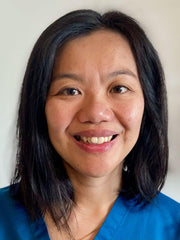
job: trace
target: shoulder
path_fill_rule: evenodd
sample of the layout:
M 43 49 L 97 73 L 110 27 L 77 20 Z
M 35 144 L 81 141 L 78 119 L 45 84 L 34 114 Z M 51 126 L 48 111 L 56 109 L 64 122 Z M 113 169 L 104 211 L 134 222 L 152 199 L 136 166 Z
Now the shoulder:
M 8 215 L 9 215 L 16 212 L 17 210 L 19 213 L 19 210 L 23 211 L 24 209 L 22 205 L 17 200 L 13 199 L 13 198 L 10 193 L 10 187 L 8 186 L 9 187 L 1 188 L 0 191 L 0 212 L 5 214 Z M 1 214 L 1 218 L 3 215 L 4 214 Z
M 177 239 L 178 236 L 180 236 L 180 204 L 174 200 L 167 196 L 161 193 L 159 193 L 153 200 L 149 205 L 149 207 L 147 207 L 147 217 L 148 227 L 151 231 L 152 232 L 154 231 L 163 236 L 164 236 L 164 239 Z M 166 232 L 166 236 L 162 235 Z
M 144 217 L 145 215 L 149 222 L 152 222 L 152 224 L 158 223 L 158 225 L 170 226 L 173 225 L 180 226 L 180 203 L 179 203 L 167 196 L 162 193 L 159 193 L 151 202 L 141 208 L 142 207 L 135 207 L 135 212 L 137 209 L 137 214 L 141 215 Z
M 180 204 L 167 196 L 161 193 L 159 193 L 151 202 L 145 205 L 143 203 L 138 205 L 136 199 L 132 200 L 130 204 L 127 205 L 124 200 L 123 205 L 125 206 L 127 215 L 125 228 L 124 226 L 126 235 L 123 239 L 134 239 L 143 240 L 145 239 L 150 240 L 154 239 L 159 240 L 177 240 L 180 235 Z M 126 230 L 126 226 L 130 226 L 131 231 Z M 133 238 L 134 235 L 137 238 Z
M 0 198 L 6 195 L 7 193 L 8 191 L 9 193 L 9 186 L 2 188 L 0 188 Z
M 35 221 L 32 221 L 28 213 L 25 208 L 21 203 L 21 202 L 12 197 L 10 193 L 10 187 L 7 187 L 0 189 L 0 239 L 12 240 L 30 240 L 34 239 L 49 240 L 49 239 L 46 227 L 42 217 L 41 217 Z
M 31 236 L 31 232 L 29 222 L 28 214 L 27 214 L 25 209 L 21 204 L 20 202 L 12 198 L 9 190 L 9 186 L 4 188 L 0 189 L 0 239 L 8 239 L 6 240 L 13 239 L 23 239 L 22 236 L 25 239 L 30 239 L 25 236 Z
M 0 210 L 1 213 L 6 213 L 7 215 L 8 211 L 12 210 L 12 208 L 15 204 L 15 200 L 14 202 L 10 195 L 9 186 L 8 187 L 2 188 L 0 190 L 0 208 L 1 212 Z M 0 215 L 2 217 L 3 214 Z
M 167 196 L 162 193 L 159 193 L 153 200 L 151 204 L 152 211 L 160 214 L 163 216 L 161 217 L 168 217 L 169 219 L 173 219 L 178 221 L 180 224 L 180 203 L 179 203 L 171 198 Z
M 164 194 L 160 192 L 155 198 L 155 200 L 159 201 L 160 202 L 164 205 L 168 204 L 169 206 L 169 204 L 175 207 L 180 207 L 180 203 L 171 198 Z
M 20 212 L 25 214 L 25 210 L 18 200 L 16 200 L 11 196 L 10 191 L 10 186 L 3 188 L 0 189 L 0 222 L 1 223 L 3 217 L 3 221 L 4 220 L 6 215 L 10 220 L 12 217 L 12 216 L 16 215 L 16 213 L 20 213 Z M 16 217 L 20 215 L 18 214 L 17 215 Z M 11 215 L 11 218 L 10 217 Z

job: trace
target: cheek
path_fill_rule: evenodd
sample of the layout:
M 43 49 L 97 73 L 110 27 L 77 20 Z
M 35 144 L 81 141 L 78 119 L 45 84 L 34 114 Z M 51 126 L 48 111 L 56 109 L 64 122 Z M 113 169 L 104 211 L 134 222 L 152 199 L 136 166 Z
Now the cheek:
M 131 101 L 127 103 L 123 104 L 119 107 L 118 116 L 119 119 L 122 124 L 126 130 L 132 129 L 130 130 L 135 130 L 135 131 L 140 129 L 141 124 L 144 110 L 144 101 L 140 100 L 141 101 Z
M 56 134 L 60 132 L 64 132 L 67 127 L 68 127 L 69 123 L 70 123 L 71 115 L 70 111 L 67 111 L 68 108 L 66 107 L 61 107 L 60 104 L 49 101 L 50 102 L 47 102 L 45 110 L 47 122 L 49 133 L 50 134 Z
M 143 113 L 144 111 L 144 107 L 136 105 L 137 106 L 135 106 L 127 112 L 127 121 L 129 125 L 130 126 L 134 127 L 138 127 L 140 128 L 142 120 Z

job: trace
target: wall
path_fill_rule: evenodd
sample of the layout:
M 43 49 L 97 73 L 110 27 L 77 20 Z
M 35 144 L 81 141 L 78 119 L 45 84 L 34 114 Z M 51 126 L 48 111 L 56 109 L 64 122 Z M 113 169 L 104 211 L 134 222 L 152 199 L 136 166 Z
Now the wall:
M 1 1 L 0 14 L 0 27 L 1 31 L 0 44 L 0 71 L 1 75 L 0 82 L 0 87 L 1 91 L 0 98 L 0 175 L 0 187 L 8 185 L 14 169 L 16 153 L 16 142 L 15 135 L 17 106 L 19 93 L 22 80 L 29 54 L 36 40 L 40 34 L 49 24 L 62 15 L 69 11 L 81 8 L 92 8 L 101 12 L 111 9 L 117 9 L 125 12 L 133 16 L 139 21 L 146 31 L 149 37 L 158 51 L 164 67 L 167 81 L 168 98 L 169 108 L 169 132 L 170 154 L 170 161 L 168 178 L 163 191 L 180 202 L 180 127 L 180 83 L 179 79 L 180 73 L 180 0 L 153 0 L 149 1 L 139 0 L 110 0 L 91 0 L 87 1 L 81 0 L 58 0 L 6 0 Z

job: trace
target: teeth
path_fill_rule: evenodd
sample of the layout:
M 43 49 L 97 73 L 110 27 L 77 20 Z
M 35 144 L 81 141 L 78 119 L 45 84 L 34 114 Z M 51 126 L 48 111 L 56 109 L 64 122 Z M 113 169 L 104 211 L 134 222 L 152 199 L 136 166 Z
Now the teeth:
M 86 142 L 84 143 L 97 144 L 101 144 L 105 142 L 110 142 L 113 136 L 110 136 L 106 137 L 80 137 L 81 141 Z

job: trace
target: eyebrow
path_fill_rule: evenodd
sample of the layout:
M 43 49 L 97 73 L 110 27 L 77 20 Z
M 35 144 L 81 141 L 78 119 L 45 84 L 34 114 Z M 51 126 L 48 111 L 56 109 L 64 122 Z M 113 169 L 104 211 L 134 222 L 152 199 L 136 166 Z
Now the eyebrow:
M 82 81 L 81 77 L 76 74 L 69 73 L 66 73 L 62 74 L 57 74 L 54 78 L 53 76 L 52 81 L 60 80 L 61 79 L 66 78 L 73 79 L 78 81 Z
M 132 77 L 136 79 L 137 79 L 137 75 L 130 70 L 128 69 L 122 69 L 124 70 L 120 70 L 112 72 L 109 74 L 108 74 L 106 78 L 108 79 L 111 78 L 115 77 L 119 75 L 127 75 Z M 59 79 L 67 78 L 79 81 L 81 82 L 82 80 L 82 78 L 76 74 L 70 73 L 65 73 L 61 74 L 57 74 L 55 77 L 53 77 L 52 81 L 61 80 Z
M 122 75 L 127 75 L 132 77 L 136 79 L 137 79 L 137 75 L 135 73 L 128 69 L 125 69 L 121 70 L 115 71 L 109 74 L 108 73 L 108 78 L 117 77 L 115 76 Z

